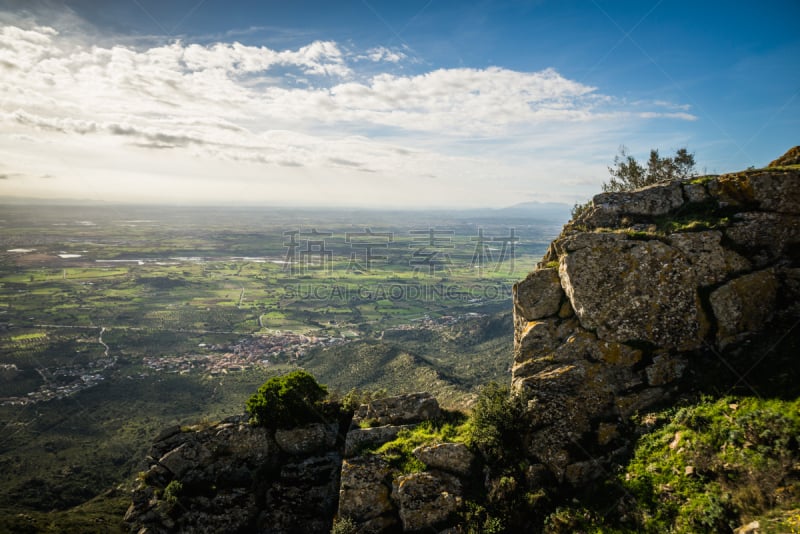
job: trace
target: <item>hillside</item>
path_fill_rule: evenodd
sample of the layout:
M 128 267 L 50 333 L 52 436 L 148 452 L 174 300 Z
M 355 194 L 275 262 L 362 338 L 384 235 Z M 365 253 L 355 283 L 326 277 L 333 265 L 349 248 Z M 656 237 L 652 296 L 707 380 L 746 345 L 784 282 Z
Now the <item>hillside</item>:
M 442 405 L 452 408 L 466 408 L 482 384 L 508 375 L 510 364 L 508 357 L 514 344 L 508 335 L 512 325 L 511 314 L 505 313 L 472 317 L 450 324 L 437 322 L 405 328 L 385 329 L 379 339 L 366 339 L 332 347 L 312 350 L 297 363 L 309 371 L 321 382 L 343 392 L 354 389 L 385 390 L 390 393 L 424 391 L 434 394 Z

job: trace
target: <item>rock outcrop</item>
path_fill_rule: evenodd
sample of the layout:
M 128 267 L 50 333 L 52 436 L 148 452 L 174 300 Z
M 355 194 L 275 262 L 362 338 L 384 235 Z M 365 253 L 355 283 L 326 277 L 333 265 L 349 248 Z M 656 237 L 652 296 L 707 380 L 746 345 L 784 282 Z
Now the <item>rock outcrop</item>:
M 140 487 L 134 492 L 133 502 L 125 518 L 132 526 L 131 531 L 154 534 L 172 532 L 329 532 L 338 501 L 341 455 L 337 449 L 338 424 L 314 424 L 294 429 L 273 431 L 250 425 L 246 416 L 237 416 L 207 427 L 171 428 L 157 437 L 148 457 L 149 469 L 142 474 Z
M 460 443 L 437 443 L 415 448 L 412 454 L 427 467 L 424 471 L 405 473 L 389 464 L 381 455 L 372 452 L 383 444 L 393 441 L 404 430 L 411 430 L 420 422 L 433 420 L 441 416 L 441 411 L 435 398 L 424 392 L 377 400 L 361 406 L 355 413 L 352 426 L 348 433 L 342 470 L 338 517 L 349 519 L 357 525 L 358 532 L 371 533 L 399 531 L 410 532 L 437 531 L 451 525 L 452 517 L 463 502 L 464 480 L 470 476 L 474 457 L 465 445 Z M 363 428 L 358 425 L 379 424 L 383 426 Z
M 474 455 L 461 443 L 432 444 L 416 448 L 412 454 L 429 468 L 416 472 L 403 472 L 373 450 L 397 438 L 399 433 L 442 415 L 437 400 L 425 392 L 378 399 L 359 408 L 351 422 L 311 424 L 289 429 L 269 429 L 250 425 L 246 416 L 233 417 L 208 427 L 168 428 L 155 439 L 126 518 L 132 532 L 155 534 L 171 532 L 211 532 L 329 533 L 335 517 L 351 520 L 361 532 L 424 531 L 447 526 L 462 502 L 463 480 L 470 475 Z M 368 423 L 382 426 L 363 428 Z
M 570 222 L 550 247 L 538 267 L 514 287 L 514 341 L 513 387 L 528 399 L 530 431 L 526 438 L 530 460 L 546 467 L 561 482 L 578 487 L 602 471 L 597 467 L 627 446 L 624 427 L 632 414 L 668 400 L 683 385 L 682 377 L 702 358 L 715 358 L 721 361 L 773 321 L 800 316 L 797 278 L 800 265 L 800 169 L 786 166 L 796 164 L 798 149 L 793 149 L 770 168 L 659 185 L 632 192 L 599 194 L 578 218 Z

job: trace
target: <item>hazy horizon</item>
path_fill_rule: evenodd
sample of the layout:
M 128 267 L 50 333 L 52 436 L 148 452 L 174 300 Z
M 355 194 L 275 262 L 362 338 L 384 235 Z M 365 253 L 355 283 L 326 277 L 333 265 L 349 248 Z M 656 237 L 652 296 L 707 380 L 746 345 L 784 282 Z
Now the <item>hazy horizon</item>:
M 117 200 L 98 200 L 82 198 L 34 197 L 0 195 L 0 205 L 32 206 L 99 207 L 122 207 L 155 209 L 169 207 L 175 208 L 250 209 L 259 209 L 264 208 L 286 210 L 323 210 L 334 211 L 347 210 L 409 212 L 440 211 L 455 212 L 498 212 L 512 210 L 534 210 L 538 208 L 549 210 L 564 210 L 569 213 L 573 205 L 561 202 L 545 202 L 535 201 L 520 202 L 496 207 L 443 205 L 439 206 L 411 206 L 373 205 L 367 206 L 355 204 L 351 205 L 303 204 L 273 204 L 257 201 L 248 202 L 244 201 L 215 202 L 209 201 L 181 202 L 173 198 L 166 199 L 160 202 L 156 201 L 144 202 Z

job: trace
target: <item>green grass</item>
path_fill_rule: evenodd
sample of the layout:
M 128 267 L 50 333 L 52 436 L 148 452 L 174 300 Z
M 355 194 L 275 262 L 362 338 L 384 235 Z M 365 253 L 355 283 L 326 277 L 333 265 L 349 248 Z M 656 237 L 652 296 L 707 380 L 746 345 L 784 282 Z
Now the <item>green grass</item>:
M 130 495 L 126 492 L 111 490 L 90 500 L 83 504 L 66 510 L 46 512 L 31 510 L 22 511 L 17 508 L 0 508 L 0 534 L 23 534 L 27 533 L 62 534 L 77 532 L 89 534 L 124 534 L 128 532 L 128 526 L 123 523 L 122 519 L 130 503 Z
M 762 169 L 757 169 L 763 171 L 772 171 L 776 170 L 780 171 L 793 170 L 800 170 L 800 164 L 793 164 L 791 165 L 781 165 L 769 167 L 766 167 Z
M 718 175 L 705 175 L 703 176 L 699 176 L 688 180 L 688 184 L 699 185 L 705 185 L 712 181 L 718 177 Z
M 622 480 L 623 485 L 636 497 L 643 512 L 640 518 L 642 528 L 653 533 L 670 528 L 683 532 L 712 532 L 737 526 L 750 517 L 760 515 L 784 503 L 800 504 L 800 474 L 793 471 L 800 457 L 800 401 L 761 400 L 754 398 L 725 398 L 715 401 L 707 400 L 697 405 L 678 410 L 664 427 L 642 438 Z
M 607 494 L 606 499 L 598 498 L 599 504 L 586 502 L 558 510 L 548 519 L 553 533 L 580 530 L 585 532 L 702 533 L 726 532 L 755 520 L 761 522 L 760 532 L 800 532 L 800 425 L 800 399 L 789 401 L 748 397 L 725 397 L 717 399 L 707 398 L 696 404 L 644 416 L 640 419 L 654 429 L 639 439 L 633 456 L 615 481 L 610 481 L 598 495 Z M 615 514 L 607 514 L 609 503 L 616 501 Z
M 35 341 L 43 340 L 47 338 L 47 334 L 43 332 L 32 332 L 10 336 L 9 340 L 11 343 L 15 343 Z
M 412 454 L 413 450 L 418 446 L 468 441 L 469 427 L 465 416 L 457 412 L 451 412 L 440 421 L 424 421 L 413 428 L 401 430 L 396 439 L 384 444 L 371 452 L 382 456 L 393 467 L 403 474 L 422 471 L 427 467 Z
M 731 211 L 727 209 L 720 209 L 714 200 L 702 203 L 692 204 L 683 207 L 676 213 L 665 216 L 656 217 L 655 221 L 658 233 L 667 234 L 678 232 L 690 232 L 724 228 L 730 224 Z

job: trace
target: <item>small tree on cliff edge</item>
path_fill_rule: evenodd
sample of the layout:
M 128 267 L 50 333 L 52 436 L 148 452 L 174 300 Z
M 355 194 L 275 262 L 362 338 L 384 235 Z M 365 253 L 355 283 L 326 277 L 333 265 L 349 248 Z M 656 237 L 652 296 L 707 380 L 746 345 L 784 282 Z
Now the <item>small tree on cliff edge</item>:
M 324 385 L 320 385 L 311 374 L 303 370 L 297 370 L 287 374 L 269 379 L 247 400 L 246 407 L 251 417 L 251 421 L 254 425 L 275 428 L 286 428 L 318 421 L 324 419 L 322 402 L 327 395 L 327 389 Z
M 608 170 L 611 177 L 610 181 L 602 184 L 602 191 L 607 192 L 619 192 L 630 191 L 654 184 L 686 179 L 696 175 L 694 154 L 688 152 L 687 148 L 679 148 L 673 157 L 660 157 L 657 149 L 651 149 L 646 166 L 641 164 L 632 156 L 628 152 L 624 145 L 619 148 L 619 154 L 615 156 L 613 166 L 609 166 Z M 576 218 L 592 205 L 590 200 L 582 204 L 576 203 L 572 210 L 572 219 Z
M 660 157 L 657 149 L 651 149 L 646 166 L 641 165 L 635 158 L 628 153 L 626 146 L 621 146 L 612 166 L 607 168 L 611 176 L 610 181 L 602 186 L 604 192 L 611 192 L 628 191 L 654 184 L 685 179 L 696 175 L 694 154 L 683 148 L 678 149 L 673 157 Z

